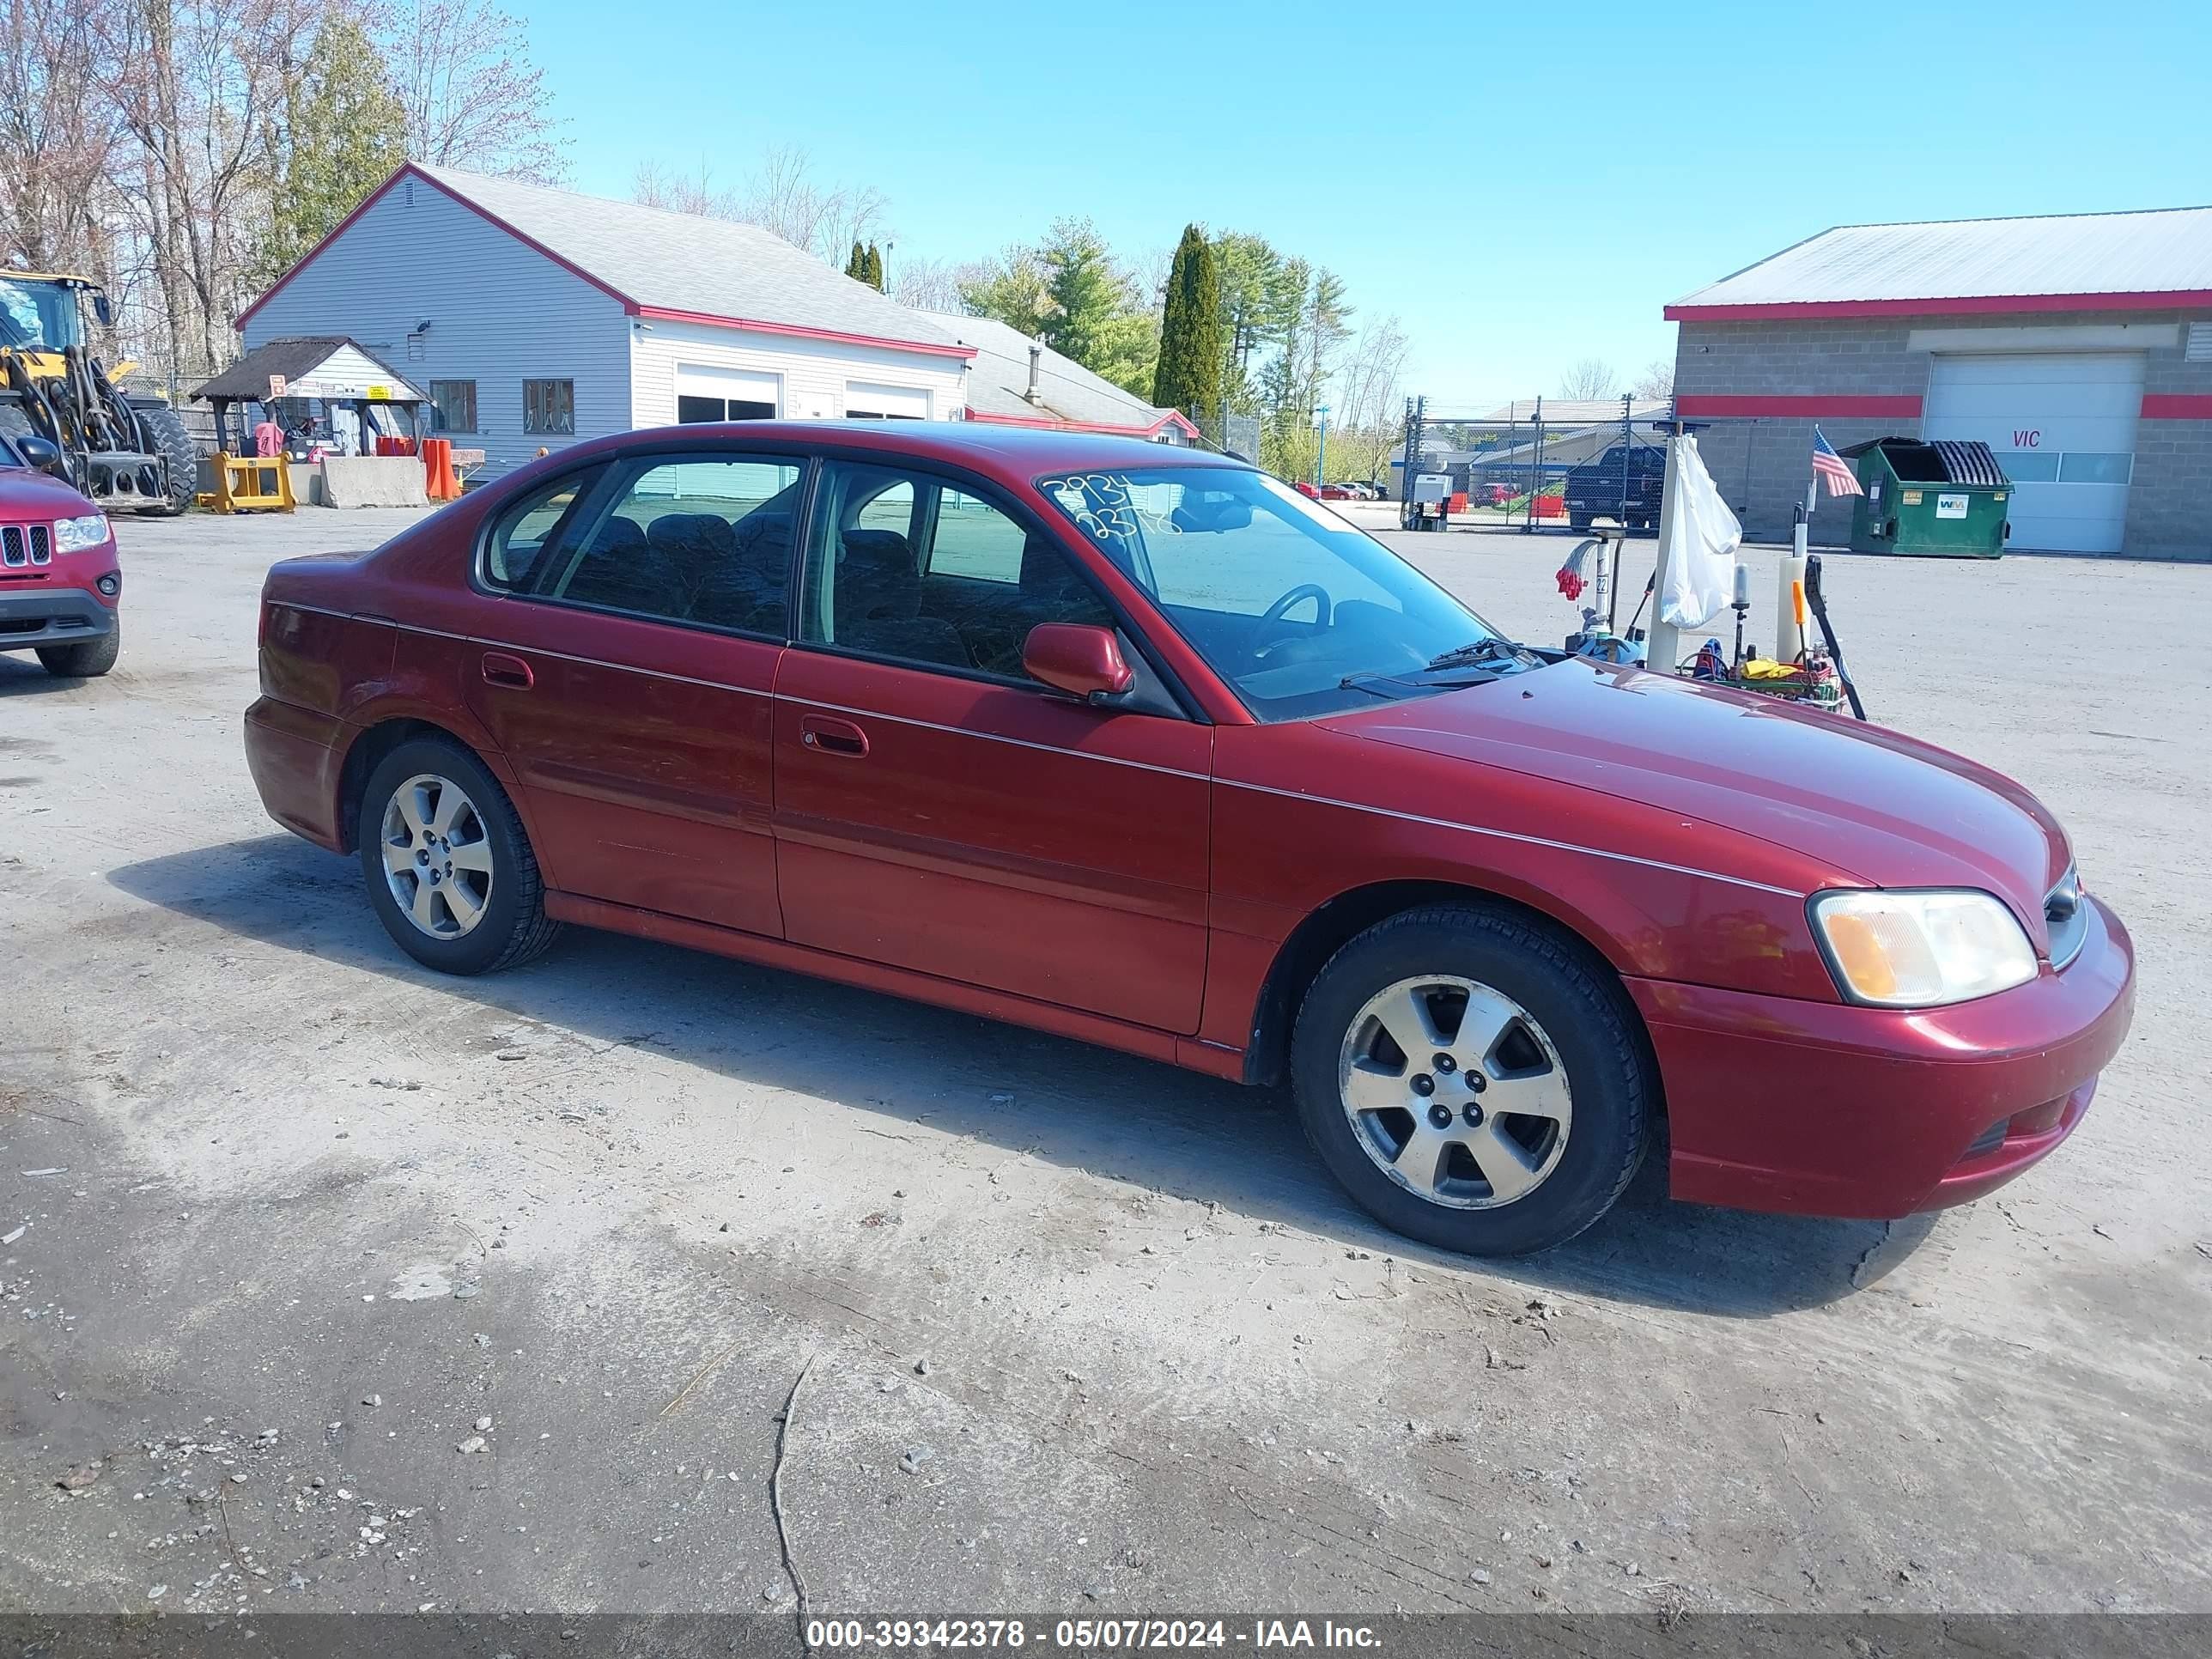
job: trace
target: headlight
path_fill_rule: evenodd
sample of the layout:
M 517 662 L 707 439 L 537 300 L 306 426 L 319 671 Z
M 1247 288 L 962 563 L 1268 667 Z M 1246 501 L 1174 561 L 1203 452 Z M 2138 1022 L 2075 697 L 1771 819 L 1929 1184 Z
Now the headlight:
M 1881 1006 L 1917 1008 L 1958 1003 L 2002 991 L 2033 979 L 2038 970 L 2033 947 L 2014 915 L 1994 896 L 1980 891 L 1839 890 L 1820 893 L 1813 898 L 1808 912 L 1840 989 L 1852 1001 Z
M 95 513 L 88 515 L 58 520 L 54 528 L 56 552 L 66 553 L 87 550 L 104 545 L 110 538 L 109 521 L 104 514 Z

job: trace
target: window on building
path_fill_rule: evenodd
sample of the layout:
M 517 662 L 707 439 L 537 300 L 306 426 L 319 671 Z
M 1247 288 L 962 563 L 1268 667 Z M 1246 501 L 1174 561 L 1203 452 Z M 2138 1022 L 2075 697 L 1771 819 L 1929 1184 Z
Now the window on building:
M 1013 679 L 1024 679 L 1020 659 L 1030 630 L 1043 622 L 1115 626 L 1112 612 L 1061 550 L 988 501 L 958 491 L 925 474 L 858 465 L 832 464 L 824 471 L 802 598 L 801 638 L 877 656 Z
M 433 380 L 428 384 L 434 431 L 444 433 L 475 434 L 478 429 L 477 410 L 477 383 L 472 380 Z
M 526 380 L 524 383 L 524 432 L 533 434 L 573 434 L 575 429 L 573 380 Z
M 2057 480 L 2063 483 L 2127 484 L 2131 481 L 2132 453 L 2068 451 L 2063 453 Z
M 850 419 L 927 419 L 929 413 L 929 394 L 927 389 L 848 381 L 846 389 L 844 415 Z
M 678 397 L 678 423 L 703 423 L 732 421 L 775 419 L 776 409 L 773 402 L 720 398 L 683 393 Z

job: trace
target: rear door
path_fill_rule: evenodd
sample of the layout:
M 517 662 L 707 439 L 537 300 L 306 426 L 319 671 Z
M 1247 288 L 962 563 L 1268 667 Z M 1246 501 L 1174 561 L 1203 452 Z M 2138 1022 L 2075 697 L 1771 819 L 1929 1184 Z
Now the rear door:
M 775 936 L 781 932 L 771 828 L 772 690 L 784 641 L 793 521 L 806 464 L 799 457 L 717 447 L 634 457 L 557 480 L 514 505 L 492 526 L 479 568 L 479 583 L 501 595 L 495 639 L 471 644 L 463 666 L 466 697 L 514 767 L 550 879 L 562 890 L 603 901 Z
M 1211 727 L 1186 718 L 1161 691 L 1152 713 L 1091 707 L 1027 679 L 1019 666 L 1028 629 L 1047 621 L 1117 625 L 1108 603 L 1042 528 L 981 485 L 930 471 L 832 460 L 817 484 L 799 601 L 799 636 L 779 668 L 775 710 L 775 811 L 780 886 L 787 936 L 795 942 L 1183 1035 L 1196 1030 L 1205 976 Z

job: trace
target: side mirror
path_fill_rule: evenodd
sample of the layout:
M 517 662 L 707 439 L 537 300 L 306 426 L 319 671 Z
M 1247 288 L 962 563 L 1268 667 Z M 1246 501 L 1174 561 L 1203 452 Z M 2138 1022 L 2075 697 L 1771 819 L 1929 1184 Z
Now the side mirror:
M 1025 639 L 1022 665 L 1033 679 L 1094 703 L 1130 690 L 1135 678 L 1122 656 L 1115 631 L 1102 626 L 1046 623 L 1034 627 Z
M 113 320 L 113 312 L 108 297 L 104 291 L 95 290 L 93 295 L 93 307 L 98 323 L 102 326 L 112 326 Z
M 14 439 L 15 444 L 26 463 L 33 468 L 58 477 L 66 476 L 64 455 L 59 447 L 49 439 L 33 434 L 22 434 Z

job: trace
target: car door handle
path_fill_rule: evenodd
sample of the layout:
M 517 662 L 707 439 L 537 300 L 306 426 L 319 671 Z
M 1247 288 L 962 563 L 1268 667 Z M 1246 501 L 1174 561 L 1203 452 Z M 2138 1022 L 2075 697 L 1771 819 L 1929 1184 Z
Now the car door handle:
M 489 684 L 529 690 L 534 684 L 534 675 L 529 665 L 520 658 L 502 653 L 486 653 L 481 660 L 482 678 Z
M 805 715 L 801 718 L 800 739 L 802 745 L 823 753 L 858 757 L 866 756 L 869 747 L 866 735 L 860 726 L 847 720 L 817 715 Z

